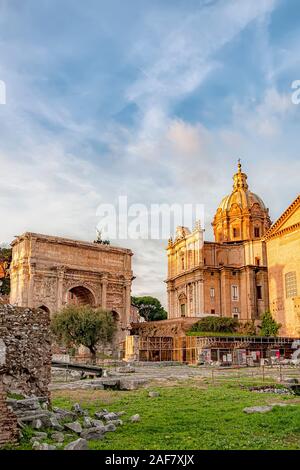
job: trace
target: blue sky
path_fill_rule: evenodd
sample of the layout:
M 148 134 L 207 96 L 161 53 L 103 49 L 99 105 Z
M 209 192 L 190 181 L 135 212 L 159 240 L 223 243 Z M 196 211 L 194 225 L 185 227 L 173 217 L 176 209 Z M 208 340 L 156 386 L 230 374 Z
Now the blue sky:
M 221 198 L 230 191 L 237 158 L 241 157 L 252 190 L 260 195 L 270 209 L 271 217 L 274 221 L 299 193 L 300 168 L 298 142 L 300 107 L 292 103 L 291 83 L 300 77 L 300 38 L 298 0 L 268 0 L 86 0 L 0 0 L 0 79 L 6 83 L 7 103 L 0 106 L 0 198 L 1 218 L 0 243 L 9 242 L 13 236 L 27 230 L 91 240 L 95 237 L 96 211 L 100 203 L 115 202 L 119 195 L 128 195 L 129 202 L 148 204 L 181 202 L 205 204 L 206 239 L 212 239 L 210 223 Z M 165 241 L 129 241 L 125 244 L 134 250 L 135 294 L 153 294 L 165 301 L 164 279 L 166 275 Z

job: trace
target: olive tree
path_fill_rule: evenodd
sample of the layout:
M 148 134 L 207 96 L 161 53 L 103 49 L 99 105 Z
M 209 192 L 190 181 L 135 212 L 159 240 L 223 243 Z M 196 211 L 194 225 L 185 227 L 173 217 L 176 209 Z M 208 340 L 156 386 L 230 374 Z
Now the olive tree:
M 94 308 L 90 306 L 80 306 L 70 305 L 54 315 L 51 322 L 51 329 L 58 341 L 63 343 L 67 347 L 72 346 L 78 346 L 82 345 L 86 347 L 90 350 L 93 362 L 96 360 L 97 346 L 99 343 L 103 345 L 112 340 L 116 329 L 116 324 L 112 315 L 109 311 Z

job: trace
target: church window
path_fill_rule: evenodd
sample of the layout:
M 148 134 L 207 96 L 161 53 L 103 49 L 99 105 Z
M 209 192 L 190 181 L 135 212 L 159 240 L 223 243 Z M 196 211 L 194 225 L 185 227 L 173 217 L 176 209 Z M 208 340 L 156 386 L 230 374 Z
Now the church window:
M 260 300 L 262 300 L 262 286 L 256 286 L 257 295 L 257 299 Z
M 260 258 L 259 257 L 255 257 L 255 264 L 256 266 L 260 266 Z
M 211 309 L 211 314 L 215 314 L 215 309 Z
M 185 317 L 186 307 L 186 305 L 185 304 L 181 304 L 181 317 Z
M 234 227 L 236 228 L 233 228 L 233 237 L 235 238 L 239 237 L 240 233 L 238 228 Z
M 185 269 L 184 256 L 182 256 L 181 261 L 181 267 L 183 271 Z
M 215 297 L 215 289 L 216 288 L 212 287 L 210 289 L 210 295 L 211 299 L 214 299 Z
M 261 237 L 260 236 L 260 229 L 259 227 L 255 227 L 254 230 L 254 236 L 257 238 Z
M 297 296 L 297 285 L 296 272 L 294 271 L 286 274 L 285 275 L 285 281 L 286 297 L 288 298 Z
M 239 308 L 237 307 L 233 307 L 233 318 L 238 319 L 239 317 Z
M 238 299 L 238 286 L 234 285 L 232 287 L 232 299 L 233 301 L 237 301 Z

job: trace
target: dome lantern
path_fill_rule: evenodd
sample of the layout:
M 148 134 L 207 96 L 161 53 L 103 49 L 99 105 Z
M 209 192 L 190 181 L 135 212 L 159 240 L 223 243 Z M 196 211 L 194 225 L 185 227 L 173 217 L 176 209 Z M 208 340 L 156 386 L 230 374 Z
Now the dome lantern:
M 238 170 L 233 177 L 234 182 L 231 194 L 224 197 L 216 212 L 212 225 L 214 229 L 215 241 L 221 243 L 237 242 L 247 240 L 260 239 L 264 234 L 271 224 L 268 211 L 260 197 L 250 191 L 247 182 L 247 175 L 242 172 L 242 167 L 240 159 L 238 161 Z

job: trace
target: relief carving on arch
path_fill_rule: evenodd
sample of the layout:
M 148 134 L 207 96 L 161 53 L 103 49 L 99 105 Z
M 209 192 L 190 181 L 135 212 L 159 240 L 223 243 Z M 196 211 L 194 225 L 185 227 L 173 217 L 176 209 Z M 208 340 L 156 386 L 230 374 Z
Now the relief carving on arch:
M 37 277 L 39 276 L 35 277 L 34 290 L 34 298 L 35 302 L 40 302 L 45 303 L 45 301 L 47 301 L 54 302 L 56 297 L 57 287 L 57 279 L 54 277 Z

